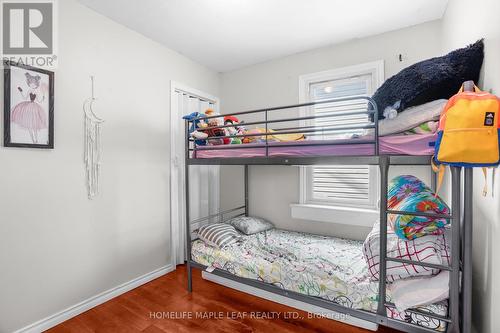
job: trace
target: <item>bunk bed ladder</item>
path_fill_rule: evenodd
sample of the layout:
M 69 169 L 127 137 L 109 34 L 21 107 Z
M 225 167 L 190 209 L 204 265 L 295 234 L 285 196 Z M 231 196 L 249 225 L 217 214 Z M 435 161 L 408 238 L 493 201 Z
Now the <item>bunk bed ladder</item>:
M 471 290 L 472 268 L 471 264 L 472 234 L 472 168 L 465 169 L 464 186 L 464 192 L 461 188 L 461 167 L 451 167 L 451 193 L 452 211 L 451 215 L 427 213 L 414 213 L 387 209 L 388 173 L 391 162 L 389 156 L 379 156 L 380 178 L 380 251 L 379 288 L 377 314 L 377 323 L 389 327 L 392 321 L 387 315 L 386 306 L 392 306 L 386 299 L 386 287 L 387 265 L 389 261 L 402 263 L 413 264 L 431 268 L 450 271 L 448 311 L 448 316 L 440 319 L 448 323 L 447 332 L 454 333 L 471 333 Z M 387 257 L 387 218 L 388 214 L 415 215 L 451 219 L 451 266 L 426 263 L 410 260 Z M 463 214 L 461 207 L 463 197 L 464 205 Z

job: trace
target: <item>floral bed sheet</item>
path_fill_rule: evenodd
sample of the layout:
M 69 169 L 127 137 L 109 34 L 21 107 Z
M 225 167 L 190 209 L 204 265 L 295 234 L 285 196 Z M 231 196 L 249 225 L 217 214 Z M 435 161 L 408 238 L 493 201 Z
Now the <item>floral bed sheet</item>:
M 371 281 L 362 252 L 362 242 L 358 241 L 309 234 L 275 229 L 248 236 L 243 236 L 240 242 L 222 249 L 209 246 L 199 239 L 192 242 L 192 259 L 200 264 L 225 270 L 237 276 L 258 280 L 292 291 L 329 300 L 347 307 L 376 312 L 378 302 L 378 281 Z M 388 317 L 412 323 L 439 331 L 445 331 L 446 323 L 409 310 L 401 311 L 387 307 Z M 447 308 L 446 301 L 418 308 L 418 310 L 446 316 Z M 389 288 L 387 292 L 388 301 L 392 301 Z

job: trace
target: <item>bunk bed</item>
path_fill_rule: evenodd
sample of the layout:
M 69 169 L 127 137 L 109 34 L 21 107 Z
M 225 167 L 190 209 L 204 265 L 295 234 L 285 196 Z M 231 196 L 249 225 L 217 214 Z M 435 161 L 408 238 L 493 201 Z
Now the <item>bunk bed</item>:
M 249 116 L 254 120 L 258 115 L 263 120 L 247 122 L 245 126 L 263 126 L 265 130 L 254 134 L 237 134 L 206 138 L 206 139 L 239 138 L 258 136 L 261 140 L 257 143 L 234 145 L 198 145 L 190 135 L 194 120 L 185 120 L 185 169 L 188 291 L 192 292 L 192 268 L 206 269 L 211 267 L 211 274 L 332 311 L 407 332 L 432 332 L 439 331 L 467 333 L 471 331 L 471 290 L 472 268 L 471 258 L 472 238 L 472 169 L 451 168 L 451 214 L 420 213 L 387 209 L 388 172 L 391 165 L 412 165 L 429 166 L 431 162 L 433 136 L 379 136 L 379 124 L 377 105 L 370 97 L 358 96 L 227 114 L 231 116 Z M 281 244 L 306 242 L 315 237 L 316 242 L 324 243 L 324 249 L 333 248 L 342 249 L 345 258 L 330 257 L 330 262 L 337 261 L 335 279 L 340 281 L 361 299 L 371 299 L 366 306 L 361 306 L 349 299 L 349 290 L 343 295 L 318 292 L 313 293 L 296 288 L 293 281 L 279 281 L 263 278 L 257 274 L 237 275 L 235 267 L 258 259 L 258 255 L 249 258 L 246 263 L 237 248 L 223 253 L 225 265 L 213 265 L 222 253 L 206 246 L 192 235 L 192 224 L 224 222 L 233 216 L 249 216 L 249 167 L 253 165 L 291 165 L 298 166 L 329 165 L 378 165 L 380 172 L 380 254 L 380 276 L 378 281 L 360 281 L 355 278 L 367 267 L 355 268 L 360 256 L 359 242 L 278 230 L 266 233 L 265 237 L 275 237 Z M 450 220 L 450 265 L 437 264 L 387 256 L 388 218 L 390 214 L 435 217 Z M 244 165 L 244 202 L 241 206 L 192 221 L 189 216 L 189 168 L 193 165 Z M 387 263 L 409 264 L 424 268 L 449 271 L 449 296 L 447 301 L 425 307 L 419 307 L 398 312 L 387 291 Z M 331 117 L 364 114 L 373 120 L 368 124 L 358 125 L 320 127 L 309 123 L 325 115 L 310 115 L 295 117 L 280 117 L 286 110 L 315 107 L 320 104 L 342 103 L 360 101 L 366 105 L 366 109 L 340 112 L 328 116 Z M 308 140 L 292 142 L 275 142 L 270 140 L 271 135 L 308 134 L 312 137 L 317 134 L 334 133 L 363 129 L 366 135 L 344 139 Z M 256 248 L 261 236 L 245 237 L 244 243 Z M 293 127 L 272 130 L 278 123 L 293 123 Z M 210 126 L 210 129 L 225 128 L 233 125 Z M 295 251 L 306 251 L 299 245 Z M 351 265 L 349 272 L 341 272 Z M 221 117 L 216 115 L 204 119 Z M 436 177 L 432 177 L 434 187 Z M 328 276 L 322 278 L 328 280 Z

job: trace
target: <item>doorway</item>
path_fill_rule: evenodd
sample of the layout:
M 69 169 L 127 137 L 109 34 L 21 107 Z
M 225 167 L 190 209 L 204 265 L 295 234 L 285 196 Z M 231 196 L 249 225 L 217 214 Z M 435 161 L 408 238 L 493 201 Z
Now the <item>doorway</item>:
M 172 247 L 171 262 L 173 267 L 184 262 L 186 258 L 186 241 L 185 186 L 185 123 L 182 117 L 193 112 L 204 113 L 208 107 L 219 113 L 219 98 L 176 82 L 171 81 L 171 153 L 170 172 L 171 222 L 171 243 Z M 190 166 L 189 170 L 190 216 L 191 220 L 217 213 L 220 205 L 219 190 L 220 186 L 219 177 L 220 172 L 218 166 L 206 166 Z

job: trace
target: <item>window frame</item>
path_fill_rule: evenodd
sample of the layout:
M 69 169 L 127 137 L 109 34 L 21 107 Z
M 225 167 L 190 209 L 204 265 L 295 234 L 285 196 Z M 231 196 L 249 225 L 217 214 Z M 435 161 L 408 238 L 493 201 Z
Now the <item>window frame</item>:
M 310 101 L 310 93 L 309 88 L 311 84 L 341 79 L 354 76 L 370 74 L 372 77 L 372 82 L 373 92 L 384 82 L 384 60 L 379 60 L 362 64 L 337 68 L 330 70 L 307 74 L 299 76 L 299 103 L 306 103 Z M 348 198 L 336 200 L 323 200 L 311 198 L 312 190 L 312 168 L 303 166 L 300 169 L 300 185 L 299 189 L 300 193 L 300 205 L 312 205 L 322 207 L 356 208 L 373 210 L 378 208 L 379 176 L 377 166 L 369 166 L 369 176 L 370 190 L 368 203 L 364 204 L 350 200 Z M 300 118 L 312 115 L 312 108 L 300 108 Z M 300 126 L 307 126 L 307 120 L 300 121 Z

